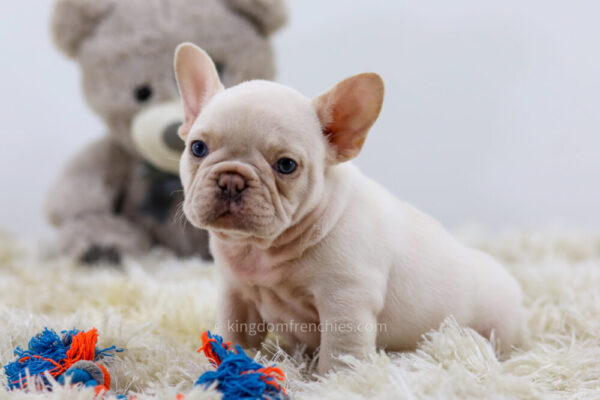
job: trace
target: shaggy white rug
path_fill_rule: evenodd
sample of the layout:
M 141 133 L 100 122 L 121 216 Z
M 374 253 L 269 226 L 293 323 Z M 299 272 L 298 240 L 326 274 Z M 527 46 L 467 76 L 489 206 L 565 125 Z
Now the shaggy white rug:
M 459 327 L 451 320 L 424 337 L 418 351 L 401 354 L 380 354 L 368 362 L 350 361 L 354 368 L 324 377 L 314 377 L 312 361 L 301 354 L 285 355 L 271 342 L 256 356 L 263 363 L 275 361 L 287 374 L 286 386 L 293 399 L 341 399 L 378 398 L 385 399 L 546 398 L 585 399 L 600 398 L 600 237 L 556 230 L 524 233 L 509 233 L 491 238 L 474 230 L 461 235 L 464 240 L 491 253 L 505 262 L 524 288 L 528 330 L 524 344 L 505 361 L 498 361 L 490 344 L 473 331 Z M 214 325 L 216 300 L 215 271 L 197 260 L 178 260 L 158 251 L 141 260 L 128 260 L 122 270 L 104 267 L 87 268 L 59 259 L 49 260 L 45 255 L 0 236 L 0 365 L 12 361 L 15 345 L 26 346 L 29 339 L 46 326 L 58 331 L 75 327 L 80 329 L 99 328 L 99 346 L 122 346 L 127 350 L 117 355 L 109 367 L 113 380 L 112 387 L 118 393 L 137 394 L 138 399 L 150 398 L 175 399 L 176 393 L 185 393 L 188 399 L 219 399 L 216 391 L 191 390 L 193 383 L 201 373 L 210 368 L 206 359 L 195 351 L 200 344 L 200 333 Z M 94 394 L 57 387 L 51 394 L 8 392 L 0 386 L 0 399 L 91 399 Z M 7 381 L 0 371 L 0 380 Z

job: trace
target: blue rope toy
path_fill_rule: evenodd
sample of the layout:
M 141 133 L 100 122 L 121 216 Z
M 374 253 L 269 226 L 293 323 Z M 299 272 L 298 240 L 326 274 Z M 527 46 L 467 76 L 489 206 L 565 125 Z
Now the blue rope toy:
M 216 369 L 216 371 L 207 371 L 200 376 L 194 385 L 210 386 L 214 382 L 218 382 L 217 389 L 223 393 L 223 400 L 235 400 L 239 399 L 254 400 L 288 399 L 285 389 L 281 384 L 285 379 L 285 375 L 282 370 L 274 366 L 265 367 L 249 357 L 239 345 L 232 346 L 229 342 L 224 343 L 223 338 L 207 331 L 202 334 L 202 346 L 197 352 L 203 352 Z
M 71 384 L 95 388 L 97 394 L 110 390 L 110 375 L 104 366 L 98 363 L 103 357 L 112 357 L 113 353 L 123 351 L 113 346 L 103 349 L 98 349 L 96 345 L 98 334 L 95 328 L 86 332 L 77 330 L 62 331 L 62 338 L 53 330 L 47 329 L 33 337 L 29 342 L 27 350 L 16 347 L 14 353 L 17 359 L 3 367 L 7 377 L 9 390 L 26 389 L 29 382 L 35 382 L 36 389 L 51 389 L 51 383 L 46 374 L 48 374 L 54 378 L 61 384 L 65 384 L 69 376 Z M 31 381 L 27 377 L 39 378 Z

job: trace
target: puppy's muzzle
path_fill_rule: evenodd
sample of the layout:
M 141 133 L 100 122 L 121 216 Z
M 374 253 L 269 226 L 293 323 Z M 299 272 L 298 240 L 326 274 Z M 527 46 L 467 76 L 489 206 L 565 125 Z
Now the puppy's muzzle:
M 225 172 L 220 174 L 217 180 L 217 185 L 220 191 L 221 197 L 223 200 L 232 201 L 240 200 L 244 192 L 248 187 L 247 181 L 244 177 L 239 174 L 235 172 Z

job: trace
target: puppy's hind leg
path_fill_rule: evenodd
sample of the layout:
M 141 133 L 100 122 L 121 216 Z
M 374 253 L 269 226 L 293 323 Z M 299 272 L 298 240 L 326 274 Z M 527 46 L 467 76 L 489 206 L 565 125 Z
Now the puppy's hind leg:
M 522 305 L 522 291 L 518 283 L 500 263 L 488 255 L 477 251 L 475 259 L 478 275 L 478 287 L 477 306 L 472 327 L 488 338 L 493 334 L 493 338 L 502 356 L 506 356 L 514 346 L 518 346 L 522 340 L 524 332 L 524 309 Z

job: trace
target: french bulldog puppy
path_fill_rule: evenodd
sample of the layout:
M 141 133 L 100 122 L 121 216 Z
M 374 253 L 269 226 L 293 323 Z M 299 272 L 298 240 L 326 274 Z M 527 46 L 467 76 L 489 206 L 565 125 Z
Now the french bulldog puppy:
M 224 279 L 223 297 L 219 303 L 218 325 L 224 338 L 247 347 L 259 346 L 265 332 L 249 332 L 248 327 L 268 321 L 293 342 L 306 344 L 310 350 L 320 347 L 318 369 L 321 374 L 342 363 L 335 355 L 346 354 L 362 357 L 379 348 L 394 350 L 414 349 L 423 333 L 437 328 L 448 315 L 488 337 L 493 333 L 503 349 L 509 349 L 519 338 L 521 319 L 521 288 L 505 269 L 490 256 L 461 244 L 431 217 L 401 201 L 348 162 L 358 154 L 382 106 L 385 85 L 377 74 L 365 73 L 349 77 L 313 100 L 292 89 L 277 83 L 255 80 L 224 89 L 210 56 L 188 42 L 177 49 L 175 64 L 177 79 L 184 106 L 185 120 L 179 132 L 186 145 L 179 169 L 185 193 L 184 214 L 194 226 L 209 230 L 211 251 Z

